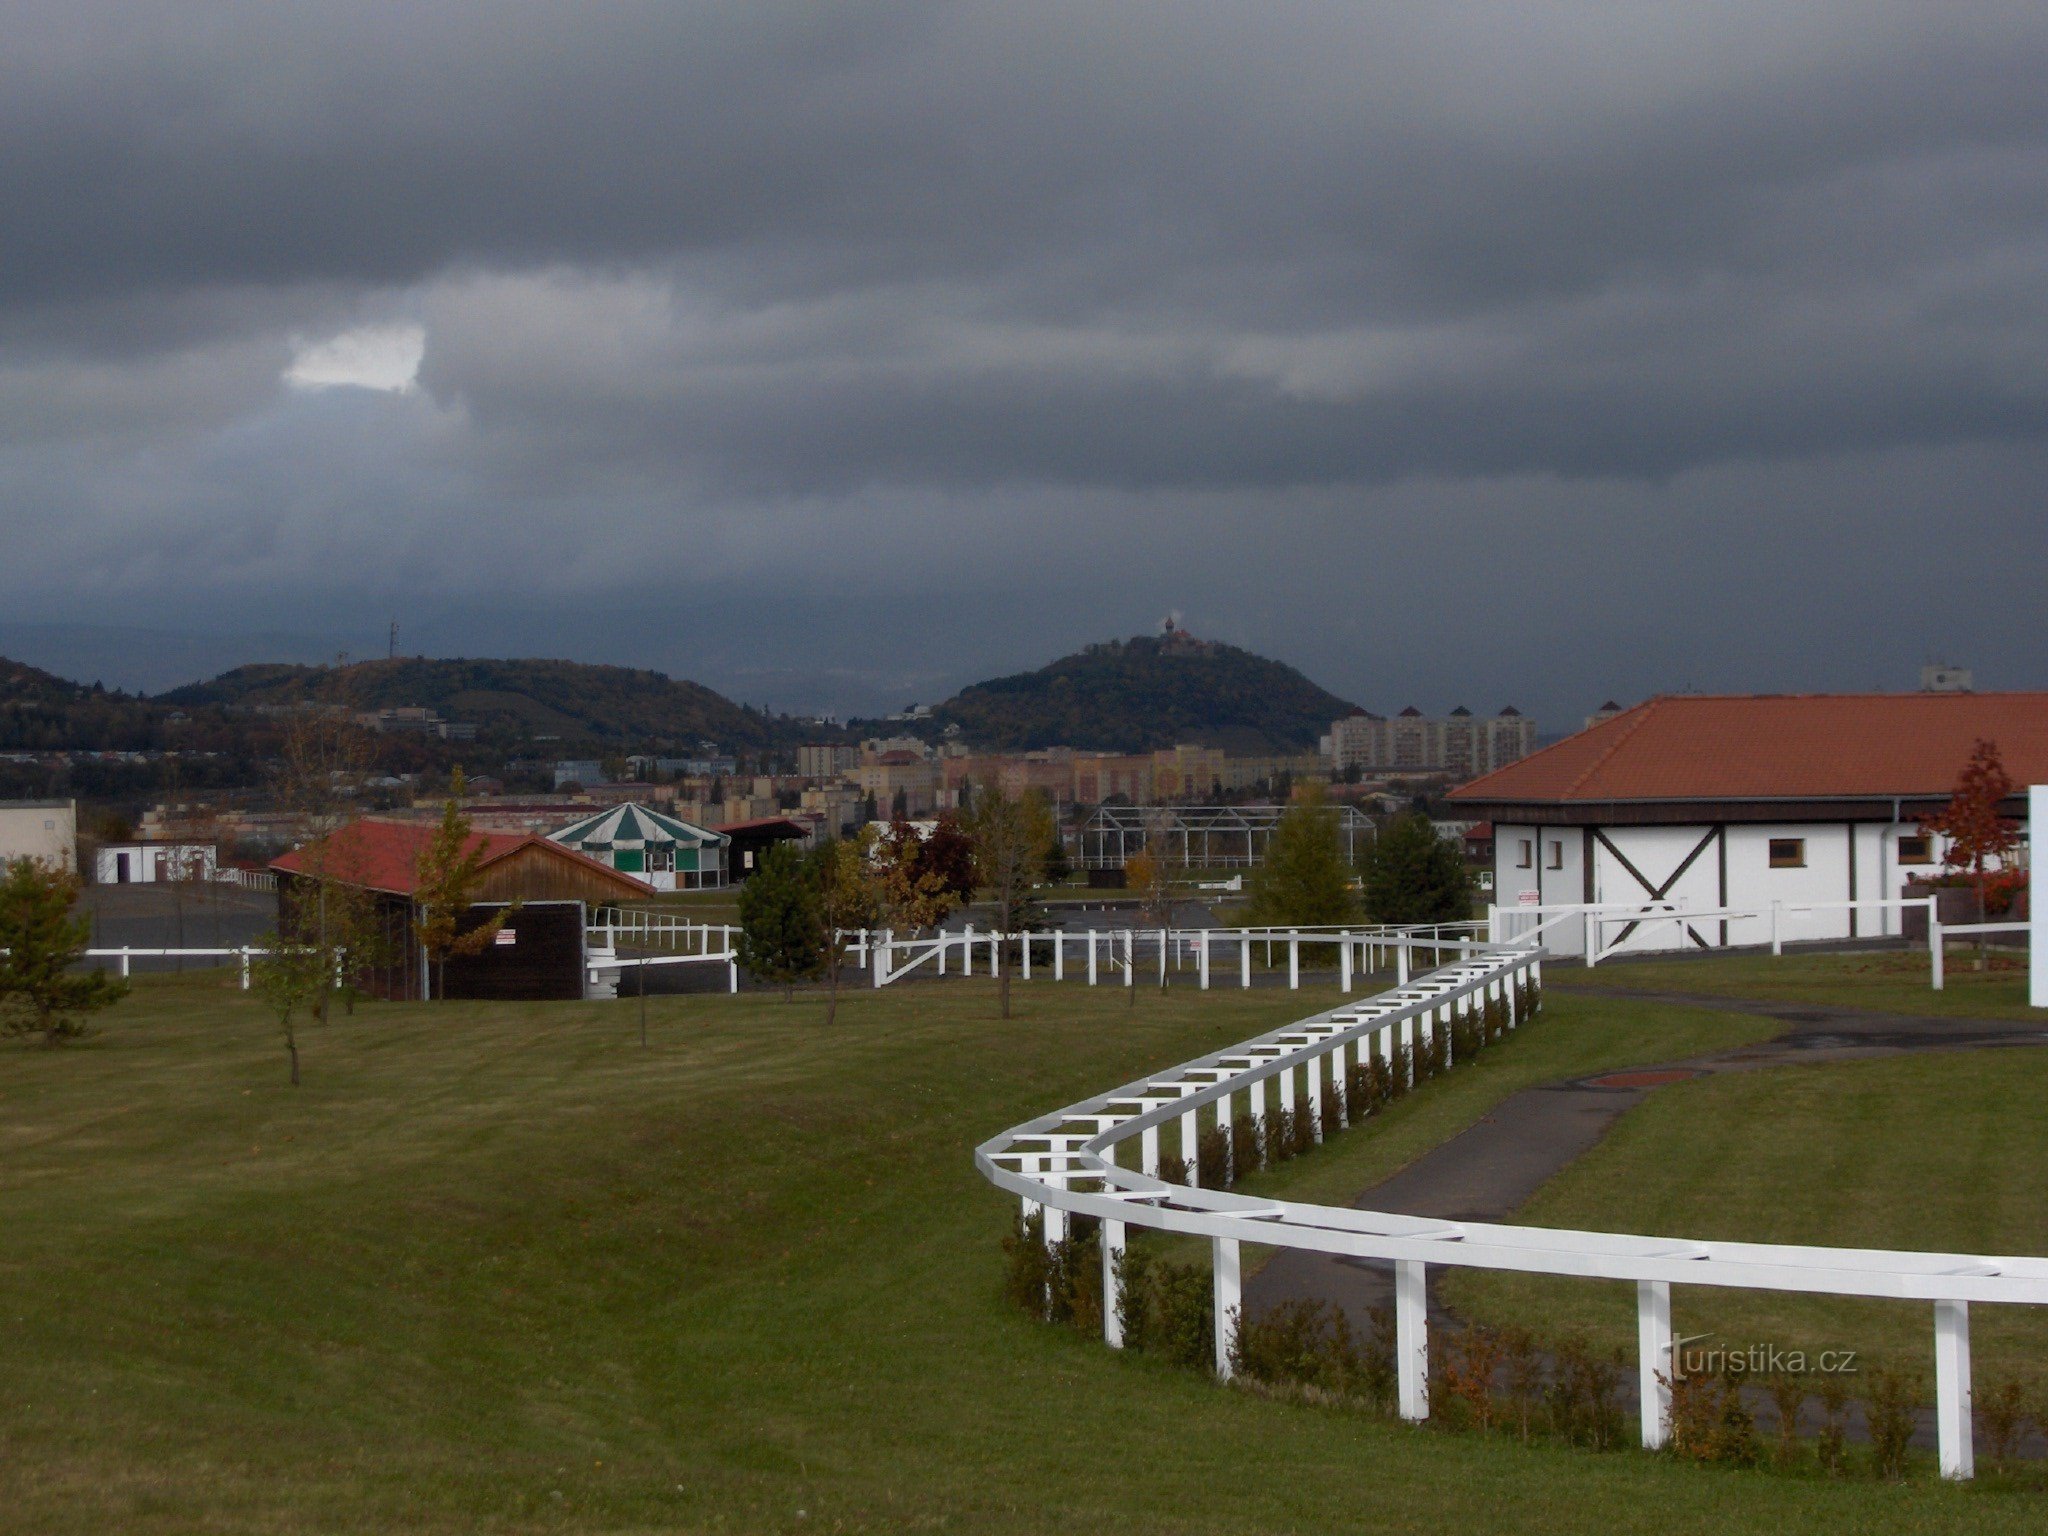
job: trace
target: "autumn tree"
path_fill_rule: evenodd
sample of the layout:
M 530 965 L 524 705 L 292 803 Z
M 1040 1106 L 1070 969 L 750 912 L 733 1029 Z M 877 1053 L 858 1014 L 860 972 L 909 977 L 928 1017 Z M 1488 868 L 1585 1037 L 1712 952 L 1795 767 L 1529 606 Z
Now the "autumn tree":
M 1947 806 L 1921 823 L 1924 832 L 1945 839 L 1944 865 L 1967 877 L 1976 893 L 1979 923 L 1987 921 L 1989 880 L 1994 866 L 2004 867 L 2019 843 L 2017 824 L 2002 814 L 2002 803 L 2017 792 L 2017 786 L 2005 770 L 1996 743 L 1979 738 L 1959 777 Z M 1980 943 L 1979 968 L 1984 962 Z
M 1042 795 L 1032 791 L 1012 799 L 997 779 L 979 791 L 965 829 L 973 854 L 973 880 L 990 898 L 1004 956 L 997 972 L 1000 1017 L 1011 1017 L 1010 987 L 1020 935 L 1038 925 L 1037 889 L 1043 878 L 1046 852 L 1055 837 L 1054 819 Z
M 491 944 L 518 904 L 514 903 L 480 923 L 464 928 L 470 909 L 476 904 L 486 843 L 478 837 L 457 802 L 463 783 L 458 767 L 433 837 L 418 855 L 414 898 L 418 913 L 416 936 L 428 959 L 436 995 L 445 996 L 445 961 L 451 956 L 475 955 Z
M 752 977 L 780 985 L 787 1001 L 796 980 L 818 976 L 826 967 L 826 936 L 816 872 L 789 842 L 776 842 L 765 851 L 755 871 L 741 887 L 738 899 L 740 926 L 737 961 Z
M 75 970 L 90 942 L 90 921 L 74 912 L 80 884 L 71 872 L 27 857 L 9 860 L 0 879 L 0 994 L 0 1028 L 11 1034 L 37 1034 L 50 1047 L 87 1033 L 83 1016 L 108 1006 L 126 994 L 126 983 L 97 970 Z
M 899 819 L 875 842 L 879 901 L 885 920 L 916 933 L 939 926 L 963 901 L 957 872 L 949 867 L 953 855 L 943 847 L 940 856 L 927 852 L 926 842 L 912 825 Z
M 880 902 L 877 876 L 868 854 L 873 834 L 865 832 L 860 839 L 834 840 L 823 843 L 811 854 L 812 875 L 818 891 L 820 917 L 824 928 L 827 997 L 826 1026 L 835 1023 L 840 975 L 853 933 L 874 927 L 879 920 Z

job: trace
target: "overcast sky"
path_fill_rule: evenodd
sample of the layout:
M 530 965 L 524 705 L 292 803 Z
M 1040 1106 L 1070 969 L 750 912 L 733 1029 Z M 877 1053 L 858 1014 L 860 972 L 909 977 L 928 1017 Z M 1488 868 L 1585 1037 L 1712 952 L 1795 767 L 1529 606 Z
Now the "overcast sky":
M 777 707 L 865 708 L 923 698 L 1181 613 L 1189 629 L 1275 653 L 1371 708 L 1521 705 L 1549 727 L 1656 690 L 1907 687 L 1932 652 L 1976 665 L 1980 686 L 2048 687 L 2048 5 L 1687 4 L 872 4 L 24 3 L 0 0 L 0 645 L 147 682 L 246 652 L 380 651 L 392 617 L 408 651 L 559 655 L 657 666 Z

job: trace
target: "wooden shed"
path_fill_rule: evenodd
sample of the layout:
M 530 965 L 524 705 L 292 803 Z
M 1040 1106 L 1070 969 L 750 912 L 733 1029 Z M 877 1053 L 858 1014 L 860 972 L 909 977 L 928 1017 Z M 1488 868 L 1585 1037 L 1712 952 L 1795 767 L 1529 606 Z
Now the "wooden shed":
M 421 998 L 423 966 L 416 935 L 419 859 L 437 831 L 432 824 L 366 818 L 345 826 L 326 839 L 284 855 L 270 866 L 279 877 L 280 925 L 289 933 L 313 920 L 309 899 L 317 885 L 314 875 L 374 893 L 391 962 L 366 976 L 372 991 L 389 998 Z M 540 836 L 478 832 L 470 845 L 482 852 L 475 904 L 465 927 L 487 921 L 508 903 L 543 904 L 580 903 L 587 910 L 650 897 L 652 888 L 632 876 Z M 448 997 L 580 997 L 584 962 L 579 948 L 573 956 L 559 943 L 549 949 L 562 957 L 559 976 L 535 972 L 533 948 L 514 943 L 448 967 L 443 977 Z

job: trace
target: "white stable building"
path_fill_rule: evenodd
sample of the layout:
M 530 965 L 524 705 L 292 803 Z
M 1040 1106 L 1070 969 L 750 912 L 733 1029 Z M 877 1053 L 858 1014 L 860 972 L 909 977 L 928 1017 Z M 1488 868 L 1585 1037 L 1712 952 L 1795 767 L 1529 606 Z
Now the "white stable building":
M 1754 913 L 1690 921 L 1603 922 L 1600 940 L 1610 951 L 1768 945 L 1775 921 L 1785 942 L 1899 935 L 1907 919 L 1902 910 L 1828 905 L 1899 897 L 1909 881 L 1939 872 L 1944 847 L 1921 831 L 1920 819 L 1945 805 L 1978 740 L 1993 742 L 2018 789 L 2005 810 L 2026 831 L 2028 783 L 2048 782 L 2048 693 L 1949 693 L 1656 697 L 1451 792 L 1458 811 L 1494 822 L 1494 901 L 1505 908 L 1671 904 L 1685 911 Z M 1552 948 L 1584 952 L 1583 918 L 1560 923 Z
M 217 875 L 218 851 L 211 843 L 169 843 L 135 842 L 103 845 L 95 853 L 94 881 L 101 885 L 179 881 L 212 881 Z
M 720 887 L 727 883 L 726 850 L 731 840 L 725 835 L 634 802 L 610 807 L 550 832 L 547 838 L 642 880 L 660 892 Z

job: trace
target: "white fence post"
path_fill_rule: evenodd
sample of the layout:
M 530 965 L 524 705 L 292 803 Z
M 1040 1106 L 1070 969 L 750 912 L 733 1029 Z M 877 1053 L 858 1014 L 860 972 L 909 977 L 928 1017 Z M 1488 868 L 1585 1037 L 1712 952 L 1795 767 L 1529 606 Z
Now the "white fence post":
M 1216 1237 L 1213 1241 L 1214 1278 L 1213 1289 L 1214 1345 L 1216 1372 L 1219 1378 L 1227 1380 L 1232 1376 L 1231 1345 L 1241 1307 L 1241 1254 L 1239 1240 Z
M 1947 1300 L 1935 1302 L 1937 1419 L 1940 1471 L 1944 1478 L 1967 1479 L 1974 1475 L 1973 1398 L 1969 1328 L 1969 1307 L 1967 1301 Z
M 1135 987 L 1135 929 L 1126 929 L 1123 934 L 1124 942 L 1124 980 L 1126 987 Z
M 1396 939 L 1397 985 L 1406 986 L 1410 979 L 1410 951 L 1404 936 Z
M 1104 1340 L 1110 1347 L 1121 1349 L 1124 1345 L 1124 1334 L 1121 1310 L 1121 1293 L 1118 1270 L 1126 1245 L 1126 1224 L 1121 1221 L 1105 1219 L 1100 1226 L 1100 1247 L 1102 1268 Z
M 1055 928 L 1053 932 L 1053 978 L 1056 982 L 1064 980 L 1064 929 Z
M 1937 897 L 1931 895 L 1927 898 L 1928 906 L 1928 926 L 1932 990 L 1943 991 L 1945 983 L 1945 942 L 1938 910 Z
M 1180 1132 L 1180 1153 L 1186 1185 L 1191 1188 L 1199 1186 L 1199 1136 L 1198 1111 L 1191 1110 L 1179 1116 Z
M 1291 931 L 1289 943 L 1289 990 L 1299 990 L 1300 980 L 1300 939 L 1298 931 Z
M 1090 929 L 1088 933 L 1088 958 L 1087 971 L 1088 985 L 1092 987 L 1098 984 L 1098 946 L 1099 930 Z
M 1251 938 L 1247 933 L 1241 939 L 1241 988 L 1249 989 L 1252 985 Z
M 1639 1281 L 1637 1285 L 1638 1317 L 1638 1358 L 1641 1443 L 1645 1449 L 1659 1449 L 1665 1444 L 1671 1408 L 1671 1383 L 1676 1379 L 1671 1320 L 1670 1288 L 1667 1281 Z
M 2040 874 L 2044 861 L 2040 852 L 2030 855 L 2029 875 L 2030 926 L 2029 939 L 2029 999 L 2031 1007 L 2048 1009 L 2048 914 L 2043 913 L 2044 898 L 2048 898 L 2048 882 Z M 2029 826 L 2036 829 L 2048 826 L 2048 786 L 2034 785 L 2029 788 Z
M 1198 949 L 1199 989 L 1205 991 L 1210 989 L 1210 931 L 1202 928 L 1199 932 Z
M 1426 1294 L 1426 1267 L 1422 1261 L 1400 1260 L 1395 1262 L 1396 1316 L 1396 1356 L 1399 1417 L 1410 1422 L 1420 1422 L 1428 1418 L 1428 1348 Z
M 1149 1177 L 1159 1178 L 1161 1165 L 1158 1126 L 1148 1126 L 1141 1132 L 1141 1171 Z

